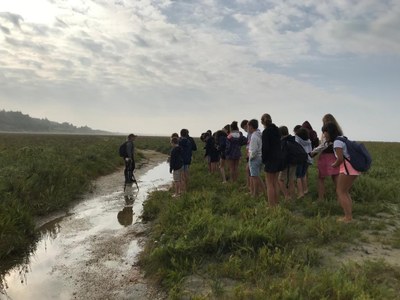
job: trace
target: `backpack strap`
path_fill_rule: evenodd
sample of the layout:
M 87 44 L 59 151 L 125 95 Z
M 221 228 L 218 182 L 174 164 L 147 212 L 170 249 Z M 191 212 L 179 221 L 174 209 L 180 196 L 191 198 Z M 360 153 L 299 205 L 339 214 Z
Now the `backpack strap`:
M 344 159 L 343 161 L 346 173 L 348 175 L 350 174 L 347 167 L 346 160 L 349 164 L 350 162 L 350 160 L 346 157 L 343 154 L 343 159 Z M 336 139 L 341 141 L 347 145 L 348 138 L 345 136 L 341 137 L 337 137 Z

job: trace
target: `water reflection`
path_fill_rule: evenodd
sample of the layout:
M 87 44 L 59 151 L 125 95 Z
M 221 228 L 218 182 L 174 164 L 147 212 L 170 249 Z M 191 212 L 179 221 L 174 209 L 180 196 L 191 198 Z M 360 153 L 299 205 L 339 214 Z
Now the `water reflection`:
M 133 210 L 133 206 L 137 193 L 133 193 L 132 195 L 125 195 L 124 197 L 125 201 L 125 205 L 122 210 L 118 212 L 117 217 L 119 224 L 120 224 L 126 227 L 127 226 L 131 225 L 133 222 L 133 214 L 134 216 Z
M 43 225 L 38 231 L 35 240 L 27 250 L 25 254 L 11 261 L 5 266 L 0 266 L 0 299 L 73 299 L 72 283 L 73 279 L 69 271 L 72 266 L 87 259 L 91 252 L 89 241 L 103 235 L 103 232 L 113 232 L 117 235 L 121 228 L 126 228 L 137 221 L 143 210 L 143 204 L 149 192 L 162 187 L 170 183 L 171 178 L 167 163 L 162 163 L 141 176 L 139 182 L 140 192 L 136 185 L 128 186 L 124 190 L 120 184 L 120 174 L 116 174 L 116 179 L 112 176 L 105 178 L 106 186 L 100 195 L 86 199 L 73 208 L 72 212 Z M 134 240 L 132 240 L 126 255 L 133 258 L 139 249 Z M 109 183 L 116 181 L 115 185 Z

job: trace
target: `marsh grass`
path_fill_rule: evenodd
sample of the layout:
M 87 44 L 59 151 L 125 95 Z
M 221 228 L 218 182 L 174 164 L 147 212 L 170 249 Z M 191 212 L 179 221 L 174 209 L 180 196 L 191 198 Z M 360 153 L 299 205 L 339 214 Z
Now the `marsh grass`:
M 67 209 L 70 204 L 92 188 L 91 183 L 96 177 L 113 172 L 122 166 L 123 162 L 118 153 L 119 145 L 124 141 L 126 137 L 116 136 L 51 135 L 27 134 L 1 134 L 0 159 L 0 263 L 26 251 L 34 240 L 35 232 L 35 217 L 48 214 L 54 211 Z M 144 149 L 158 150 L 165 152 L 169 141 L 168 137 L 138 137 L 135 143 Z M 136 157 L 138 161 L 144 156 L 139 150 Z
M 399 268 L 380 261 L 350 262 L 339 265 L 336 260 L 328 264 L 324 257 L 328 248 L 339 256 L 353 245 L 368 241 L 362 233 L 366 230 L 376 231 L 378 235 L 387 230 L 386 219 L 376 218 L 381 213 L 389 214 L 397 213 L 392 209 L 399 204 L 399 189 L 396 178 L 400 178 L 399 160 L 400 156 L 400 145 L 391 143 L 367 143 L 374 158 L 373 170 L 358 179 L 352 189 L 355 223 L 344 225 L 335 220 L 344 213 L 337 203 L 332 182 L 328 180 L 326 201 L 316 202 L 316 168 L 311 168 L 309 174 L 310 193 L 300 201 L 281 202 L 277 208 L 269 208 L 263 196 L 254 199 L 248 195 L 245 183 L 243 163 L 238 183 L 221 184 L 219 174 L 208 174 L 201 153 L 196 153 L 191 169 L 191 179 L 188 193 L 177 199 L 172 199 L 168 191 L 151 194 L 144 205 L 144 220 L 153 222 L 151 237 L 139 261 L 149 276 L 162 284 L 172 299 L 179 299 L 188 293 L 184 289 L 186 279 L 194 275 L 200 276 L 211 282 L 209 288 L 213 294 L 199 292 L 190 294 L 190 299 L 233 299 L 400 299 L 400 285 Z M 392 246 L 398 245 L 400 235 L 398 229 L 392 233 Z M 230 286 L 223 283 L 223 278 L 231 280 Z M 372 223 L 369 218 L 376 220 Z

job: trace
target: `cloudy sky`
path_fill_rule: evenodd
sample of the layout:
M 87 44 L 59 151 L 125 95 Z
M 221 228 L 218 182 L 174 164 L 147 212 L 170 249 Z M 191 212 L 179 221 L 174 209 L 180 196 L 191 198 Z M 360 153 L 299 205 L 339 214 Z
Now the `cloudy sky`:
M 359 140 L 400 141 L 399 118 L 400 104 L 400 1 L 396 0 L 204 0 L 12 0 L 0 0 L 0 109 L 19 111 L 34 117 L 116 132 L 165 135 L 187 127 L 193 137 L 208 129 L 215 130 L 234 120 L 258 118 L 267 111 L 277 125 L 285 125 L 291 128 L 307 119 L 320 132 L 322 115 L 332 113 L 339 121 L 348 137 Z

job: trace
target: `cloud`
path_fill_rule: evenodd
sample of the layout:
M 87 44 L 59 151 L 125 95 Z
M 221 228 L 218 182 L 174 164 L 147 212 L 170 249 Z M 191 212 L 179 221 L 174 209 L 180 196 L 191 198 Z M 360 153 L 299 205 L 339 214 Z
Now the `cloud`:
M 71 1 L 48 0 L 43 15 L 28 15 L 26 10 L 14 10 L 0 14 L 0 51 L 2 58 L 0 66 L 1 81 L 0 102 L 5 108 L 16 108 L 27 113 L 36 112 L 38 117 L 46 117 L 107 130 L 121 131 L 126 121 L 138 128 L 147 120 L 151 120 L 148 130 L 160 132 L 170 130 L 160 120 L 168 123 L 168 116 L 177 116 L 183 120 L 196 120 L 198 129 L 202 126 L 219 128 L 233 118 L 257 117 L 266 111 L 271 112 L 279 124 L 289 124 L 300 115 L 312 115 L 314 123 L 319 123 L 321 116 L 329 110 L 351 117 L 342 107 L 358 110 L 362 103 L 370 110 L 379 111 L 378 92 L 371 92 L 372 87 L 377 91 L 383 87 L 387 103 L 395 103 L 397 91 L 394 85 L 396 73 L 385 74 L 389 64 L 382 63 L 381 56 L 390 55 L 394 70 L 398 65 L 400 39 L 398 34 L 400 5 L 395 1 L 339 1 L 277 1 L 238 0 L 234 1 L 180 1 L 158 0 L 128 1 Z M 361 68 L 375 57 L 374 68 Z M 372 77 L 373 69 L 380 71 Z
M 23 19 L 20 15 L 8 12 L 0 12 L 0 18 L 6 21 L 7 21 L 12 24 L 16 27 L 20 29 L 20 22 L 24 20 Z

